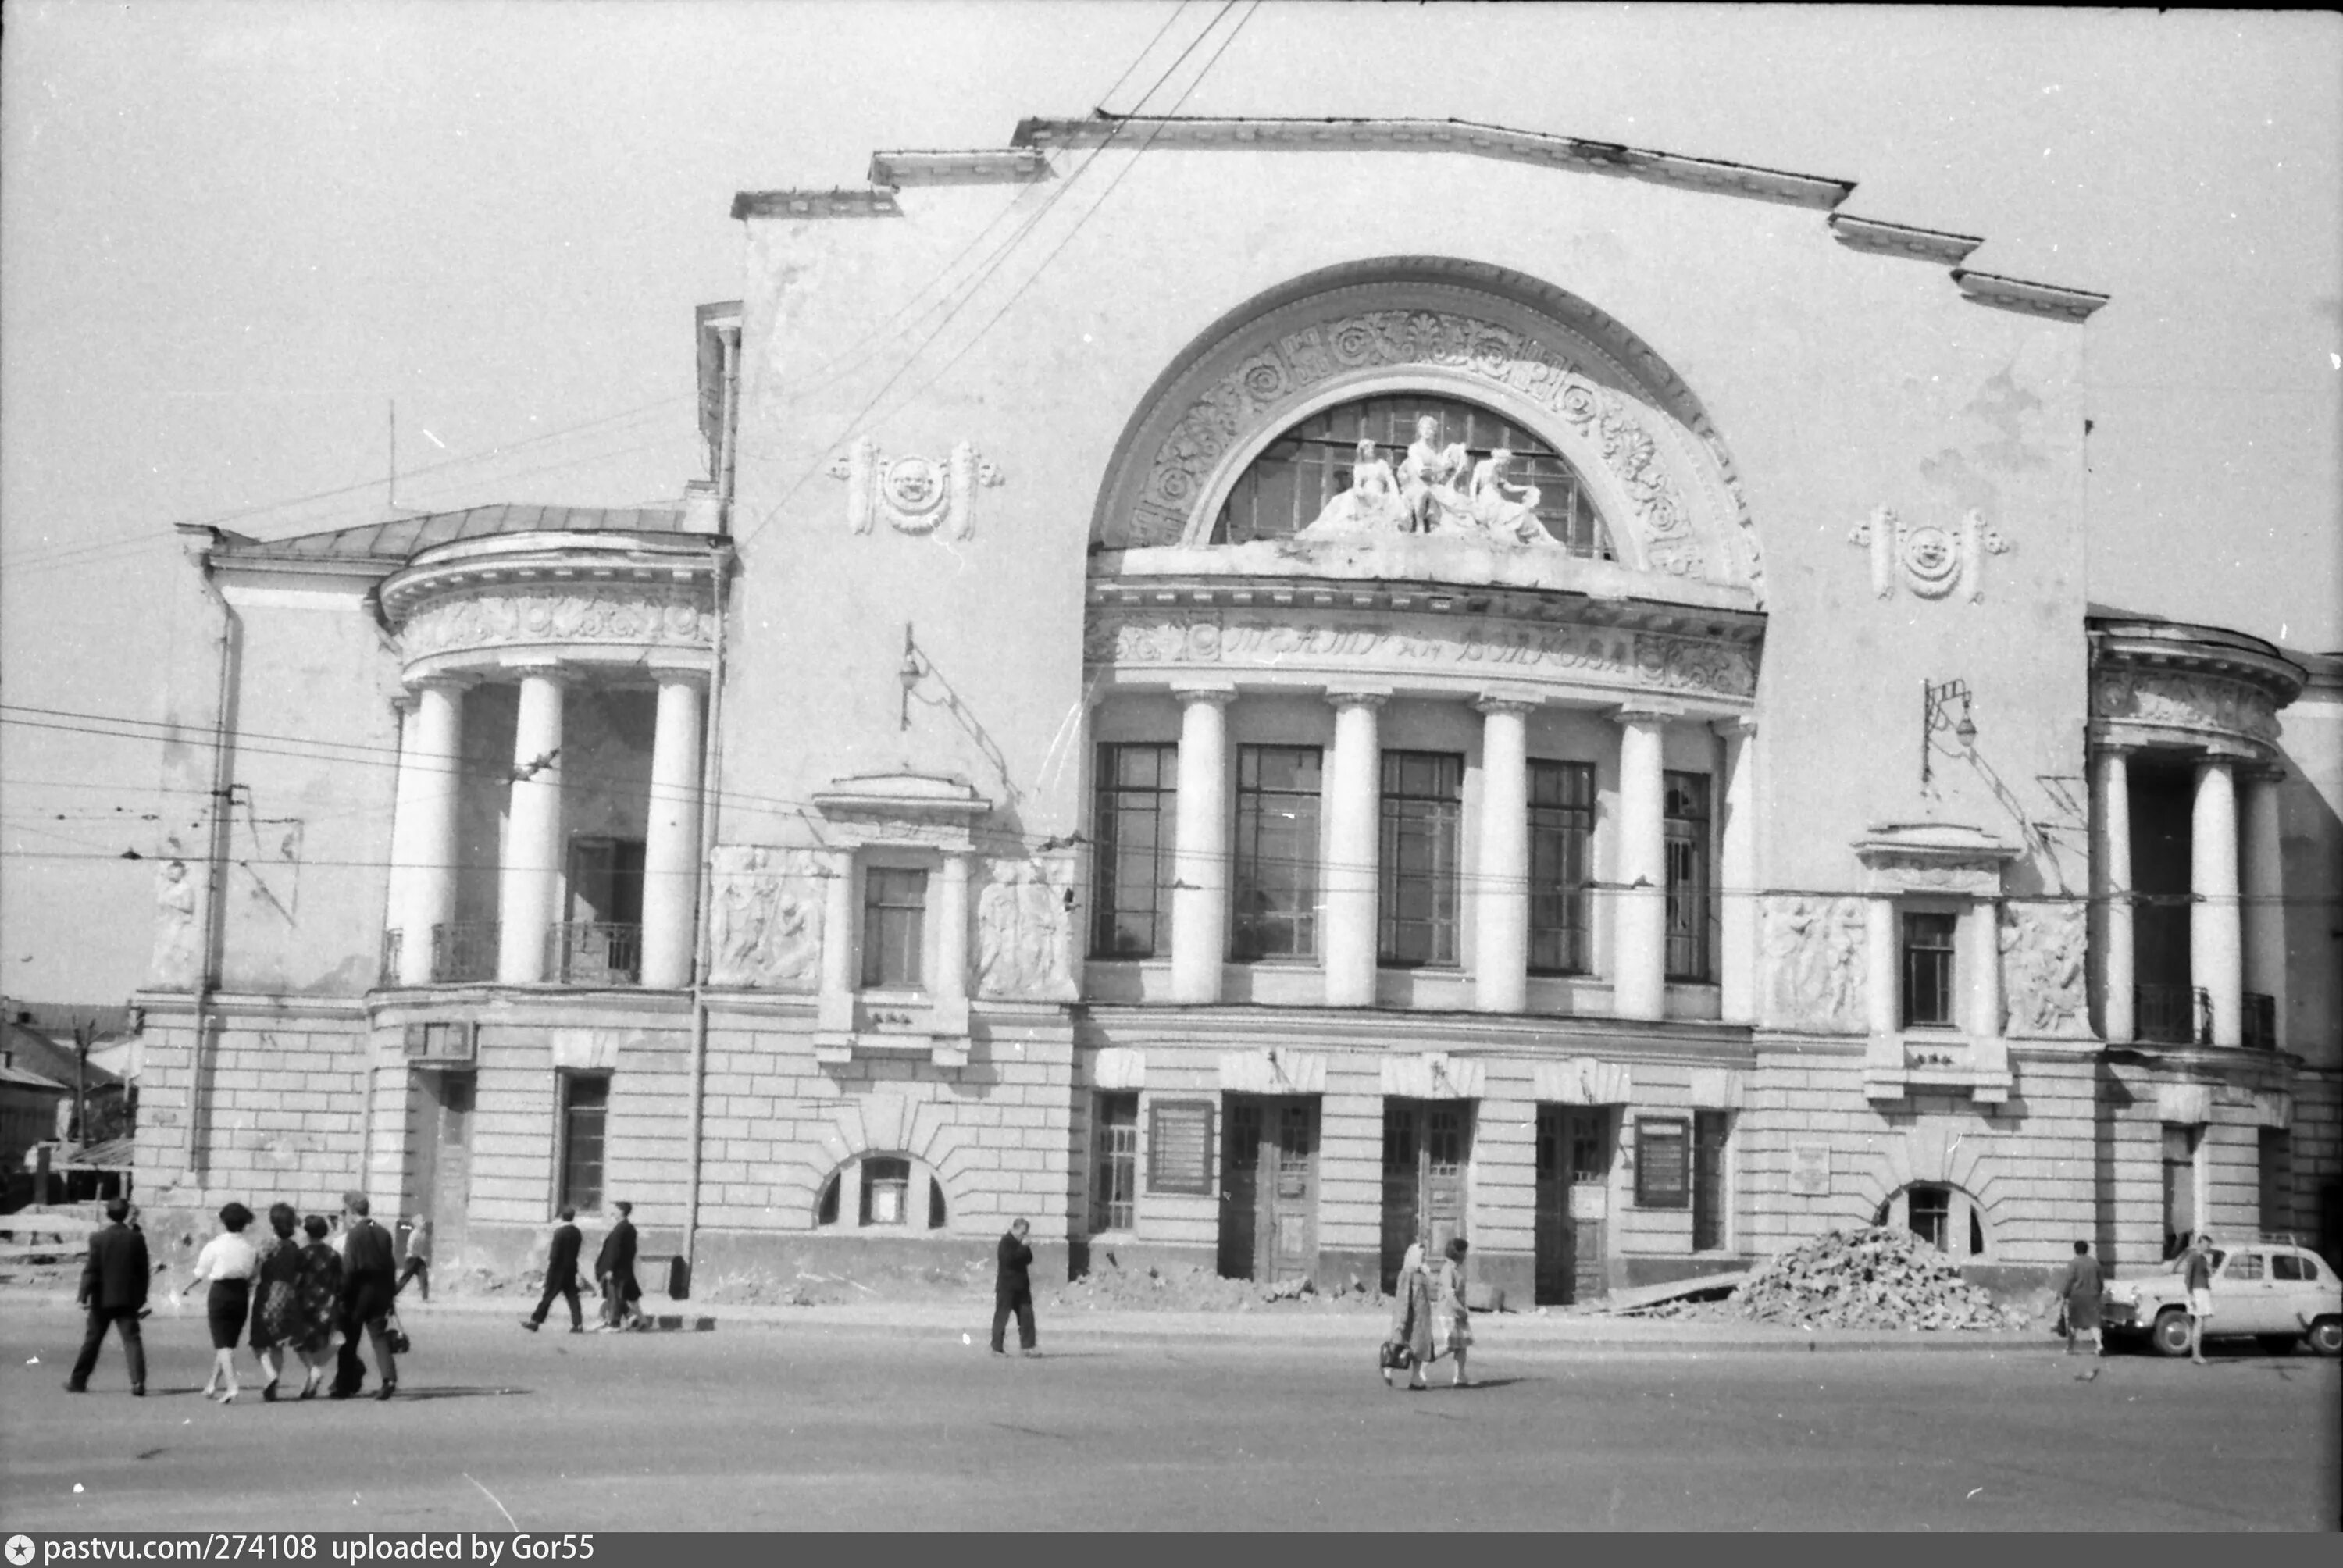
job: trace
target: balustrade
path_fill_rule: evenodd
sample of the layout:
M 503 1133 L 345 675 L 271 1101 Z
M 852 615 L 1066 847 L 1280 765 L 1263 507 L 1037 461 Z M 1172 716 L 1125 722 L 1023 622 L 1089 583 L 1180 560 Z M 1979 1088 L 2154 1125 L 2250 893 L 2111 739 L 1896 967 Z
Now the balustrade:
M 633 986 L 640 982 L 644 926 L 639 923 L 609 922 L 568 922 L 554 924 L 548 932 L 548 975 L 561 984 Z
M 432 929 L 430 977 L 434 983 L 467 983 L 489 981 L 496 978 L 501 928 L 498 921 L 463 921 L 437 924 Z

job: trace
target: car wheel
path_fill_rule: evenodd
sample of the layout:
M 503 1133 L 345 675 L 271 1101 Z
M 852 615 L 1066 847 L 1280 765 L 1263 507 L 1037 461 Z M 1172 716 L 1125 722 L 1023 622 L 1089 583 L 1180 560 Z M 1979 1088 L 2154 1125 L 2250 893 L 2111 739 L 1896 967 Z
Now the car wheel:
M 2159 1353 L 2168 1357 L 2187 1356 L 2189 1352 L 2190 1327 L 2188 1314 L 2177 1309 L 2167 1309 L 2157 1318 L 2152 1332 L 2152 1342 Z
M 2329 1316 L 2317 1320 L 2311 1326 L 2308 1337 L 2310 1347 L 2317 1354 L 2332 1358 L 2343 1353 L 2343 1318 Z

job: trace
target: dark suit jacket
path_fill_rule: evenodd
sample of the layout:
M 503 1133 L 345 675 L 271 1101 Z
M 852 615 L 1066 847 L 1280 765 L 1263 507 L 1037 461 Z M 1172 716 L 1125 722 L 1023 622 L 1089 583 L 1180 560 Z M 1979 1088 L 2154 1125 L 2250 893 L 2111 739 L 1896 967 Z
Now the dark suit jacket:
M 79 1299 L 89 1306 L 104 1310 L 135 1310 L 146 1304 L 150 1280 L 149 1256 L 143 1234 L 119 1222 L 111 1222 L 93 1234 L 80 1284 Z
M 637 1252 L 637 1232 L 630 1220 L 622 1217 L 608 1233 L 598 1255 L 596 1268 L 597 1277 L 619 1276 L 631 1281 Z
M 1029 1271 L 1033 1255 L 1030 1247 L 1012 1231 L 1004 1234 L 999 1245 L 998 1253 L 999 1261 L 996 1289 L 1000 1293 L 1031 1291 Z
M 548 1287 L 557 1289 L 575 1282 L 582 1242 L 581 1231 L 574 1223 L 565 1222 L 557 1228 L 551 1237 L 546 1271 L 546 1282 Z
M 343 1254 L 346 1281 L 360 1276 L 377 1274 L 387 1277 L 395 1274 L 397 1269 L 394 1245 L 389 1233 L 369 1218 L 361 1218 L 347 1231 Z

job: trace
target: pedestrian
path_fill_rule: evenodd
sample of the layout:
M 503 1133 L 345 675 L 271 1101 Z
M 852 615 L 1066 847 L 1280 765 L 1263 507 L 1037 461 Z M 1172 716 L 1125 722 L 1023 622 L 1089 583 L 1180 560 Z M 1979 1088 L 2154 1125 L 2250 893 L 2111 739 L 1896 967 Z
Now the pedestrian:
M 206 1397 L 224 1403 L 234 1402 L 239 1392 L 233 1354 L 242 1337 L 250 1309 L 252 1287 L 258 1262 L 256 1247 L 242 1233 L 254 1219 L 251 1210 L 233 1200 L 218 1211 L 222 1231 L 200 1251 L 189 1285 L 208 1281 L 206 1312 L 215 1355 L 213 1368 L 203 1391 Z
M 2202 1341 L 2207 1321 L 2215 1313 L 2211 1288 L 2214 1245 L 2209 1234 L 2199 1233 L 2185 1257 L 2185 1283 L 2189 1300 L 2189 1345 L 2192 1362 L 2206 1365 L 2202 1351 Z
M 370 1218 L 367 1196 L 352 1190 L 344 1198 L 343 1272 L 338 1328 L 342 1340 L 331 1398 L 347 1399 L 356 1394 L 364 1382 L 365 1369 L 357 1345 L 362 1332 L 371 1342 L 380 1380 L 377 1401 L 389 1400 L 397 1390 L 397 1370 L 388 1338 L 388 1316 L 396 1295 L 394 1247 L 390 1234 Z
M 298 1292 L 304 1242 L 297 1234 L 297 1215 L 290 1204 L 280 1201 L 271 1205 L 268 1215 L 272 1234 L 260 1243 L 249 1332 L 251 1344 L 266 1379 L 260 1393 L 264 1402 L 275 1402 L 288 1342 L 297 1330 L 299 1312 Z
M 85 1392 L 109 1325 L 118 1327 L 134 1397 L 146 1394 L 146 1364 L 140 1320 L 145 1312 L 150 1280 L 148 1251 L 142 1233 L 127 1226 L 132 1206 L 117 1198 L 106 1206 L 107 1224 L 93 1233 L 76 1298 L 87 1310 L 85 1340 L 65 1387 L 72 1393 Z
M 1030 1221 L 1021 1217 L 1015 1219 L 999 1243 L 995 1303 L 990 1337 L 991 1352 L 1005 1355 L 1005 1330 L 1012 1312 L 1017 1319 L 1021 1353 L 1029 1357 L 1038 1356 L 1037 1333 L 1029 1271 L 1034 1256 L 1028 1242 Z
M 2066 1354 L 2077 1353 L 2086 1332 L 2089 1334 L 2095 1354 L 2104 1356 L 2106 1352 L 2102 1332 L 2101 1304 L 2104 1289 L 2102 1271 L 2097 1260 L 2091 1255 L 2088 1241 L 2078 1240 L 2073 1243 L 2074 1254 L 2059 1289 L 2067 1329 Z M 2096 1368 L 2084 1380 L 2096 1375 Z
M 566 1301 L 570 1319 L 569 1333 L 583 1333 L 578 1269 L 583 1236 L 575 1223 L 575 1207 L 566 1204 L 558 1210 L 559 1222 L 550 1239 L 542 1294 L 532 1315 L 520 1320 L 523 1327 L 533 1332 L 539 1331 L 557 1295 Z
M 635 1271 L 639 1238 L 631 1219 L 631 1202 L 618 1200 L 611 1204 L 616 1218 L 598 1254 L 596 1275 L 603 1301 L 601 1331 L 610 1332 L 642 1326 L 647 1321 L 639 1305 L 641 1291 Z
M 1423 1370 L 1433 1356 L 1430 1282 L 1423 1267 L 1423 1246 L 1419 1241 L 1411 1244 L 1404 1253 L 1394 1281 L 1393 1314 L 1386 1343 L 1403 1348 L 1410 1379 L 1407 1388 L 1415 1392 L 1428 1387 Z M 1386 1366 L 1383 1372 L 1387 1386 L 1391 1381 L 1391 1368 Z
M 300 1400 L 315 1399 L 332 1355 L 342 1288 L 343 1270 L 341 1255 L 328 1239 L 331 1226 L 322 1215 L 311 1214 L 302 1224 L 306 1242 L 299 1254 L 297 1324 L 291 1343 L 302 1358 L 306 1374 Z
M 417 1282 L 421 1300 L 427 1304 L 429 1298 L 429 1268 L 432 1251 L 433 1225 L 429 1216 L 417 1212 L 410 1221 L 406 1251 L 406 1261 L 394 1290 L 394 1296 L 402 1292 L 410 1280 Z
M 1468 1386 L 1467 1358 L 1472 1338 L 1464 1265 L 1469 1248 L 1465 1239 L 1456 1236 L 1448 1242 L 1443 1259 L 1432 1274 L 1433 1359 L 1452 1353 L 1456 1362 L 1452 1387 Z

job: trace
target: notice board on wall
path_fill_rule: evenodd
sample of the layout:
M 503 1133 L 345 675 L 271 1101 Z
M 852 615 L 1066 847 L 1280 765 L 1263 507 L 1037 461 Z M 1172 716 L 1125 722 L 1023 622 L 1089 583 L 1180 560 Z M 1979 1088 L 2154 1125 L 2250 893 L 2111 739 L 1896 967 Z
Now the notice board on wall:
M 1161 1194 L 1211 1195 L 1214 1191 L 1213 1141 L 1215 1103 L 1208 1100 L 1174 1101 L 1154 1100 L 1150 1104 L 1149 1191 Z

